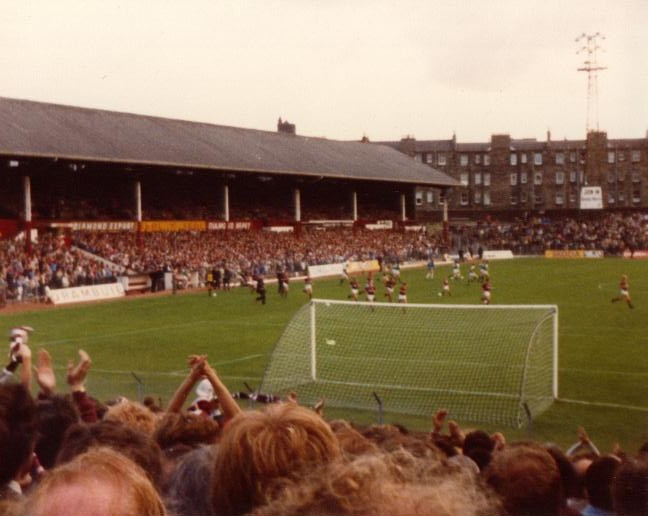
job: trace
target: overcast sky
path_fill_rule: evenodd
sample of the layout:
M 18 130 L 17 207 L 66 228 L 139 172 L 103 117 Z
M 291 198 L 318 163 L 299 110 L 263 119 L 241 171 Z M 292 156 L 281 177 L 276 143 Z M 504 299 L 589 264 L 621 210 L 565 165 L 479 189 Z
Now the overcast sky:
M 508 133 L 516 138 L 533 137 L 544 140 L 549 129 L 553 139 L 584 138 L 587 118 L 587 73 L 577 71 L 587 56 L 578 53 L 578 34 L 600 32 L 605 36 L 598 62 L 609 68 L 599 73 L 599 127 L 612 138 L 645 138 L 648 123 L 648 0 L 374 0 L 0 0 L 0 96 L 28 99 L 274 131 L 278 116 L 296 124 L 298 134 L 343 139 L 397 140 L 408 134 L 420 139 L 448 139 L 455 132 L 459 142 L 487 141 L 493 133 Z

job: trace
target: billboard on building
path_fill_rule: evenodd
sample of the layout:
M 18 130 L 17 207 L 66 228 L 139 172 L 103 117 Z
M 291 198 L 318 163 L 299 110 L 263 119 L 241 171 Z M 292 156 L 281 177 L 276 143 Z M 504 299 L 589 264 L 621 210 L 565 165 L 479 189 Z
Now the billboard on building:
M 581 188 L 580 197 L 580 209 L 603 209 L 602 191 L 601 187 L 597 186 L 587 186 Z

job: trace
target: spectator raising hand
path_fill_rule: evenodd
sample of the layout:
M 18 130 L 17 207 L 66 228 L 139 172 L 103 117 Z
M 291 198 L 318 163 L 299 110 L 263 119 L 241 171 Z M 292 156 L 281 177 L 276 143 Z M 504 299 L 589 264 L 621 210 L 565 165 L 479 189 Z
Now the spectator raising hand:
M 85 390 L 84 382 L 92 363 L 88 353 L 81 349 L 78 352 L 80 358 L 79 363 L 75 365 L 73 360 L 68 360 L 67 371 L 67 382 L 73 392 L 84 392 Z
M 40 389 L 40 397 L 49 397 L 53 395 L 56 387 L 56 378 L 53 369 L 51 356 L 47 350 L 41 349 L 38 353 L 37 365 L 34 368 L 35 377 Z

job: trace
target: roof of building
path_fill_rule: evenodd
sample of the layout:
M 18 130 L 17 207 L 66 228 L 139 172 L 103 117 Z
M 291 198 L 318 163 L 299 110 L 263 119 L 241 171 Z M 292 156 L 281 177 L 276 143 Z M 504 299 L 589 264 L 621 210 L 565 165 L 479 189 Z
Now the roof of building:
M 0 97 L 0 154 L 13 156 L 52 157 L 62 159 L 167 166 L 212 170 L 249 172 L 393 182 L 440 186 L 454 186 L 458 184 L 453 178 L 385 145 L 341 141 L 171 119 Z

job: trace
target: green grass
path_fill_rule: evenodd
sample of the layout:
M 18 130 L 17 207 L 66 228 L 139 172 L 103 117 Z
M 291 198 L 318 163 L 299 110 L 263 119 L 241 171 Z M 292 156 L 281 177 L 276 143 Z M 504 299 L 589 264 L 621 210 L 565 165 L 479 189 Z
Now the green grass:
M 634 452 L 648 437 L 648 261 L 615 259 L 583 260 L 520 259 L 509 261 L 491 262 L 494 304 L 557 304 L 559 308 L 559 401 L 537 419 L 528 430 L 504 429 L 510 440 L 531 436 L 538 441 L 553 441 L 565 446 L 576 440 L 576 427 L 583 424 L 597 444 L 605 451 L 618 441 L 624 449 Z M 288 299 L 281 299 L 273 286 L 269 286 L 267 306 L 256 304 L 248 289 L 238 289 L 209 298 L 205 292 L 168 296 L 144 296 L 120 301 L 15 314 L 0 314 L 0 329 L 7 330 L 13 325 L 28 324 L 36 329 L 30 340 L 33 349 L 47 348 L 53 356 L 60 382 L 64 383 L 64 365 L 83 347 L 94 360 L 88 383 L 88 390 L 102 400 L 122 394 L 132 397 L 138 396 L 138 385 L 132 373 L 143 381 L 144 392 L 167 400 L 186 372 L 186 357 L 192 353 L 206 353 L 232 391 L 244 390 L 244 381 L 255 387 L 259 385 L 274 345 L 291 318 L 306 301 L 299 282 L 293 282 Z M 425 270 L 406 270 L 401 273 L 410 286 L 409 299 L 410 303 L 479 303 L 479 285 L 452 284 L 452 298 L 437 298 L 441 276 L 450 272 L 448 267 L 438 267 L 435 280 L 424 280 Z M 315 297 L 346 300 L 348 285 L 340 286 L 337 279 L 315 282 Z M 629 275 L 635 309 L 631 310 L 621 303 L 610 304 L 610 299 L 617 294 L 619 277 L 623 272 Z M 326 411 L 327 418 L 344 417 L 362 423 L 376 422 L 376 411 L 332 409 Z M 429 428 L 430 418 L 387 413 L 384 420 L 421 430 Z M 459 420 L 465 427 L 474 427 L 472 422 Z M 377 299 L 382 300 L 382 289 L 379 284 Z M 496 430 L 495 426 L 479 425 L 488 430 Z

